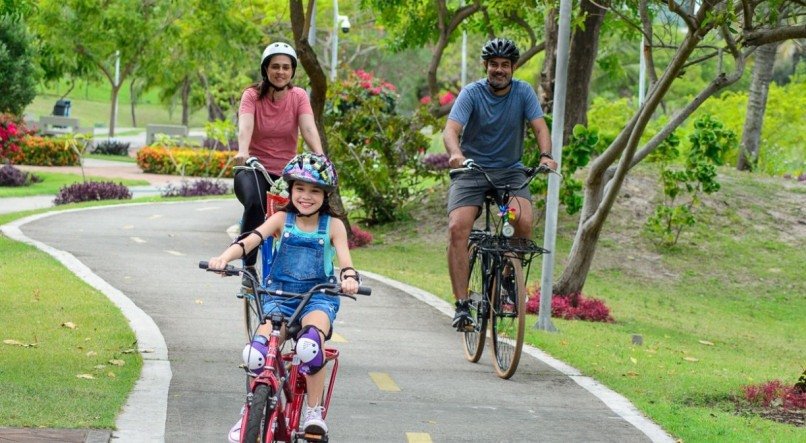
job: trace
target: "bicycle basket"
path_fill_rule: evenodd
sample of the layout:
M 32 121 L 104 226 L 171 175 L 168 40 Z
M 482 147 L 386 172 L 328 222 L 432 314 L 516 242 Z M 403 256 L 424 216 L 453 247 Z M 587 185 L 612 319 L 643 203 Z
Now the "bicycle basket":
M 280 195 L 271 193 L 267 193 L 267 206 L 266 204 L 267 211 L 266 216 L 267 218 L 277 212 L 280 208 L 284 206 L 288 203 L 289 199 Z

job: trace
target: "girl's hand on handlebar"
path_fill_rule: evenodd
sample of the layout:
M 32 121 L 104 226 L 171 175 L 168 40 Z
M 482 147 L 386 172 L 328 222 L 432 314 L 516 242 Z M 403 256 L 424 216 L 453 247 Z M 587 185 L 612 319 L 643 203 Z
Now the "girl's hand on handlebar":
M 357 280 L 353 278 L 346 278 L 340 281 L 341 288 L 340 291 L 345 294 L 352 295 L 356 294 L 359 288 L 359 284 Z
M 211 272 L 215 272 L 215 270 L 223 270 L 227 266 L 228 262 L 219 257 L 212 257 L 208 262 L 208 268 Z M 226 276 L 222 273 L 218 273 L 222 276 Z

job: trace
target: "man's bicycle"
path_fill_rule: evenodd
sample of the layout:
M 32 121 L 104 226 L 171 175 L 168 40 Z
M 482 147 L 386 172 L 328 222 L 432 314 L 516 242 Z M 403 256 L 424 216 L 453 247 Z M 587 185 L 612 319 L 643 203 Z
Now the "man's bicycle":
M 267 219 L 288 202 L 288 198 L 281 195 L 277 188 L 283 183 L 282 179 L 274 180 L 269 173 L 256 157 L 249 157 L 246 161 L 244 166 L 234 166 L 235 171 L 243 170 L 254 174 L 256 181 L 258 172 L 264 176 L 269 186 L 266 193 L 265 208 L 265 219 Z M 244 318 L 246 334 L 249 338 L 251 333 L 257 326 L 258 314 L 251 302 L 254 298 L 254 294 L 249 287 L 242 287 L 237 297 L 243 298 Z M 273 255 L 273 237 L 267 237 L 259 247 L 259 260 L 260 266 L 255 276 L 261 284 L 265 284 L 265 279 L 269 276 Z
M 526 311 L 525 304 L 527 296 L 525 285 L 532 259 L 549 251 L 536 245 L 531 239 L 513 237 L 515 229 L 511 222 L 514 218 L 514 208 L 510 207 L 512 194 L 528 185 L 538 173 L 557 173 L 545 166 L 523 169 L 526 175 L 524 182 L 516 187 L 495 184 L 485 170 L 471 160 L 466 160 L 463 168 L 451 170 L 450 174 L 478 173 L 494 188 L 486 194 L 483 207 L 484 228 L 471 230 L 468 244 L 469 268 L 468 294 L 471 315 L 475 323 L 474 330 L 464 332 L 464 347 L 467 360 L 475 363 L 480 359 L 485 345 L 488 322 L 493 348 L 493 363 L 498 376 L 506 380 L 514 375 L 520 359 L 524 335 Z
M 295 337 L 300 328 L 299 315 L 314 294 L 349 297 L 355 300 L 355 296 L 339 292 L 339 284 L 318 284 L 303 294 L 267 290 L 250 276 L 255 296 L 247 300 L 257 314 L 254 328 L 250 333 L 250 342 L 255 338 L 259 324 L 270 321 L 272 329 L 267 346 L 268 350 L 263 371 L 256 375 L 245 366 L 248 387 L 242 421 L 240 442 L 328 442 L 328 435 L 306 434 L 299 428 L 307 389 L 305 377 L 299 371 L 301 361 L 292 345 L 285 349 L 284 337 Z M 322 418 L 326 418 L 337 375 L 339 350 L 323 346 L 325 360 L 332 363 L 326 388 L 320 403 L 323 407 Z M 266 316 L 259 302 L 268 296 L 273 303 L 281 304 L 296 298 L 302 299 L 291 317 L 284 317 L 279 311 Z M 207 261 L 199 261 L 199 268 L 232 276 L 243 274 L 243 268 L 228 266 L 223 270 L 209 270 Z M 358 294 L 371 295 L 371 288 L 360 286 Z

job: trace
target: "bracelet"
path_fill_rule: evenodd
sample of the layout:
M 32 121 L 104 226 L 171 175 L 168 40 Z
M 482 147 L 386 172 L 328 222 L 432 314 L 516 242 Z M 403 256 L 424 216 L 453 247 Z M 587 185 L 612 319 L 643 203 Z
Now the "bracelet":
M 360 273 L 359 275 L 358 271 L 351 267 L 345 267 L 340 270 L 340 280 L 351 278 L 355 280 L 360 284 L 361 282 Z M 351 270 L 355 273 L 350 275 L 345 276 L 344 273 L 349 270 Z
M 553 156 L 549 153 L 540 152 L 539 159 L 546 158 L 553 160 Z

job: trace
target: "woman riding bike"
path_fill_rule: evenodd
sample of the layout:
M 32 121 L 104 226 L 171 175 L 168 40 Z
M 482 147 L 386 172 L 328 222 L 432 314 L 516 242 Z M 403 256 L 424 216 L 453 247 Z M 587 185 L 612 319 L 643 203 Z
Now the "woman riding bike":
M 267 46 L 262 54 L 260 68 L 262 80 L 246 88 L 242 95 L 239 112 L 238 152 L 235 158 L 236 165 L 243 165 L 248 157 L 256 157 L 269 172 L 273 179 L 279 178 L 282 169 L 297 153 L 298 139 L 300 132 L 306 143 L 315 154 L 324 155 L 307 92 L 291 83 L 297 67 L 296 51 L 286 43 L 276 42 Z M 266 219 L 266 195 L 268 184 L 264 177 L 254 171 L 241 170 L 236 172 L 234 180 L 234 192 L 244 207 L 241 232 L 252 231 Z M 257 254 L 255 250 L 245 258 L 245 265 L 253 276 Z

